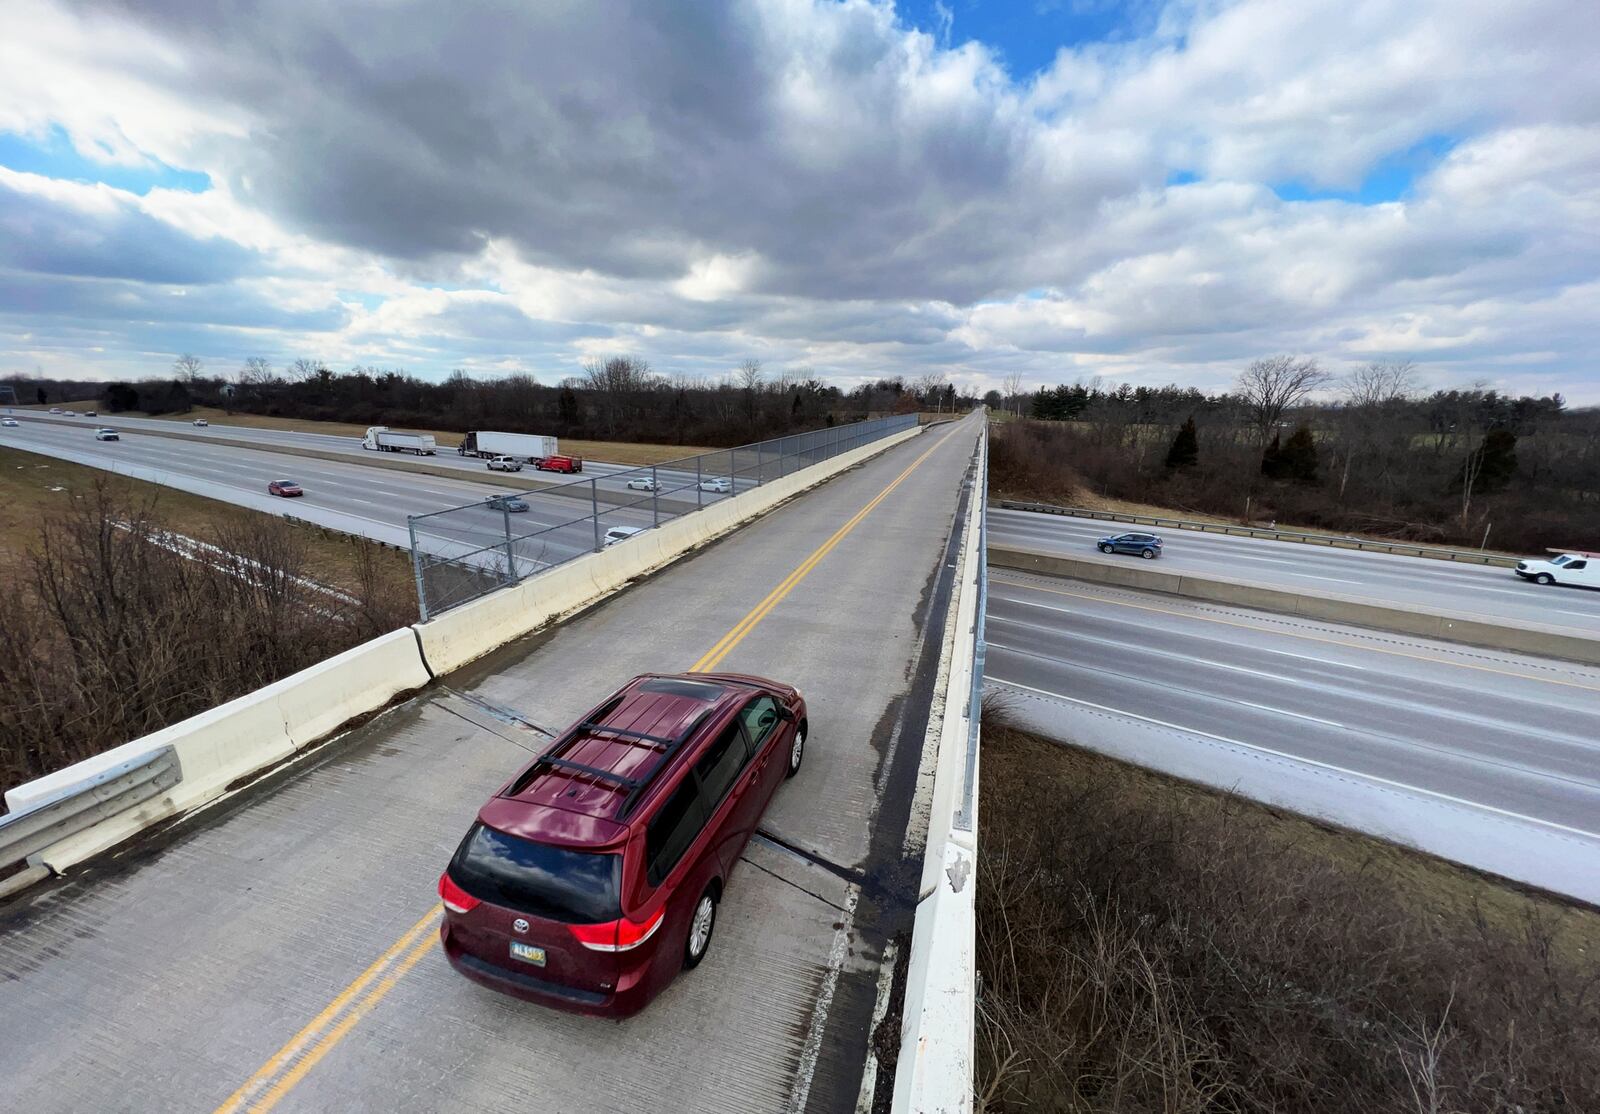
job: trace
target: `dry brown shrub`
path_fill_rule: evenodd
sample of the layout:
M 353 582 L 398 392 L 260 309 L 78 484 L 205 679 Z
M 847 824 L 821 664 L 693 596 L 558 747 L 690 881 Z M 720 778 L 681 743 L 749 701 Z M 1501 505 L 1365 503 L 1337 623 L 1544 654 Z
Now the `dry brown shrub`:
M 1189 789 L 1024 734 L 986 715 L 978 921 L 980 1108 L 993 1111 L 1245 1112 L 1286 1111 L 1571 1112 L 1600 1109 L 1600 1016 L 1595 967 L 1543 904 L 1500 892 L 1492 907 L 1435 900 L 1398 872 L 1364 837 L 1327 831 L 1232 797 Z

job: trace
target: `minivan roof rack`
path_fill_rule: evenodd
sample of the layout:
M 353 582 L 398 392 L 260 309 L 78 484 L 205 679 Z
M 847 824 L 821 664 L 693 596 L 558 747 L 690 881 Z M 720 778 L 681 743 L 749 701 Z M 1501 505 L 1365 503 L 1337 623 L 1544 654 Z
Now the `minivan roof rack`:
M 560 770 L 611 783 L 627 792 L 614 818 L 624 820 L 642 795 L 667 768 L 674 757 L 695 735 L 713 709 L 708 708 L 697 715 L 676 737 L 668 738 L 588 720 L 576 726 L 536 759 L 510 788 L 508 795 L 514 796 L 524 791 L 540 774 Z M 616 736 L 621 741 L 659 751 L 660 757 L 649 769 L 634 777 L 567 759 L 560 756 L 583 738 L 601 734 Z M 616 702 L 608 701 L 602 714 L 607 714 L 615 708 Z

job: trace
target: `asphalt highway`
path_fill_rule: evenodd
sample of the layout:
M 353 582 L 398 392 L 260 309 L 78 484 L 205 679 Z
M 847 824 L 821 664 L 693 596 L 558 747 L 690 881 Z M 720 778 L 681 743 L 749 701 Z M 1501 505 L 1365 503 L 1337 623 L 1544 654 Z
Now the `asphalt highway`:
M 359 437 L 295 430 L 261 428 L 215 422 L 201 428 L 182 421 L 100 414 L 96 417 L 54 415 L 33 410 L 12 410 L 4 412 L 22 423 L 91 431 L 102 424 L 124 432 L 140 430 L 197 440 L 246 442 L 266 449 L 290 452 L 298 450 L 345 455 L 363 464 L 381 466 L 404 462 L 419 462 L 461 474 L 463 479 L 483 474 L 487 467 L 485 459 L 460 455 L 454 448 L 441 447 L 433 457 L 365 449 Z M 539 471 L 527 465 L 519 475 L 532 487 L 598 478 L 607 490 L 624 491 L 628 480 L 652 475 L 651 468 L 586 459 L 581 473 L 574 475 Z M 692 468 L 686 470 L 658 468 L 653 475 L 664 488 L 688 488 L 691 499 L 697 479 L 729 478 L 730 467 L 745 471 L 755 466 L 755 457 L 743 453 L 736 459 L 719 453 L 710 455 L 699 478 Z M 754 484 L 754 475 L 731 476 L 731 485 L 740 490 Z M 707 502 L 719 497 L 715 492 L 702 492 L 702 498 Z
M 482 466 L 458 479 L 305 456 L 149 435 L 118 422 L 119 442 L 100 442 L 92 434 L 99 421 L 90 419 L 82 430 L 66 424 L 31 421 L 0 429 L 0 444 L 112 470 L 126 465 L 156 470 L 155 481 L 271 513 L 294 515 L 390 543 L 405 542 L 408 515 L 423 515 L 458 506 L 466 510 L 419 520 L 420 540 L 433 551 L 452 557 L 504 542 L 508 515 L 482 504 L 488 498 L 512 494 L 508 488 L 476 482 Z M 534 491 L 522 497 L 529 510 L 509 516 L 513 537 L 538 536 L 517 546 L 526 571 L 595 548 L 589 500 Z M 602 502 L 601 531 L 612 526 L 648 527 L 654 521 L 648 493 L 632 493 L 638 505 L 626 508 Z M 303 497 L 284 499 L 267 494 L 268 482 L 287 478 L 303 485 Z
M 546 635 L 507 648 L 353 732 L 324 752 L 81 878 L 53 883 L 1 911 L 0 1109 L 36 1112 L 111 1110 L 839 1111 L 856 1109 L 888 942 L 911 925 L 922 853 L 906 839 L 948 595 L 947 543 L 979 427 L 972 421 L 911 439 Z M 811 731 L 802 772 L 782 787 L 724 894 L 707 960 L 634 1019 L 619 1024 L 558 1014 L 483 989 L 452 972 L 437 949 L 435 879 L 481 803 L 544 739 L 494 711 L 512 708 L 524 721 L 557 729 L 636 672 L 694 667 L 767 674 L 800 685 L 810 705 Z
M 1165 771 L 1227 787 L 1595 902 L 1600 894 L 1600 669 L 1350 628 L 996 568 L 989 577 L 987 684 L 1012 696 L 1031 725 Z
M 1521 581 L 1507 568 L 1468 565 L 1439 560 L 1180 530 L 1153 529 L 1130 524 L 993 508 L 988 515 L 989 538 L 995 544 L 1050 553 L 1099 556 L 1094 547 L 1099 538 L 1131 531 L 1155 532 L 1165 540 L 1164 553 L 1154 564 L 1165 571 L 1208 575 L 1289 590 L 1354 597 L 1397 606 L 1592 630 L 1600 626 L 1600 591 L 1568 587 L 1542 587 Z M 1140 557 L 1119 557 L 1140 564 Z

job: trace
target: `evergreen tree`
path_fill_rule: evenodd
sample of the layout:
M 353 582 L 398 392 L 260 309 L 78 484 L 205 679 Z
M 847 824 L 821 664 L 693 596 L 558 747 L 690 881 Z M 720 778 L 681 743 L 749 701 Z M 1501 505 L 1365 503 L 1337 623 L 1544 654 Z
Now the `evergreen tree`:
M 1198 461 L 1198 447 L 1197 432 L 1193 416 L 1190 415 L 1177 433 L 1169 449 L 1165 463 L 1166 468 L 1170 470 L 1195 466 Z
M 1271 479 L 1281 478 L 1282 472 L 1282 450 L 1279 435 L 1275 433 L 1272 441 L 1265 450 L 1262 457 L 1260 469 L 1261 473 Z
M 1280 478 L 1306 484 L 1316 484 L 1318 480 L 1318 456 L 1315 441 L 1309 426 L 1302 423 L 1283 446 L 1278 462 Z
M 1498 490 L 1506 486 L 1517 472 L 1516 434 L 1507 428 L 1489 430 L 1481 444 L 1468 458 L 1452 486 L 1452 490 L 1460 490 L 1468 477 L 1473 477 L 1475 491 L 1486 493 Z

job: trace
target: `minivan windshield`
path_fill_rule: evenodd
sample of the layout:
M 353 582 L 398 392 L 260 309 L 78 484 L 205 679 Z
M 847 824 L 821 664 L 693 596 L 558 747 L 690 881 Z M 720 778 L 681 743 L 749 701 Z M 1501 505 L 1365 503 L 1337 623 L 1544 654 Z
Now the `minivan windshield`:
M 602 923 L 620 918 L 620 854 L 576 851 L 544 844 L 503 833 L 479 822 L 470 830 L 454 857 L 448 872 L 458 885 L 471 896 L 538 917 L 565 923 Z

